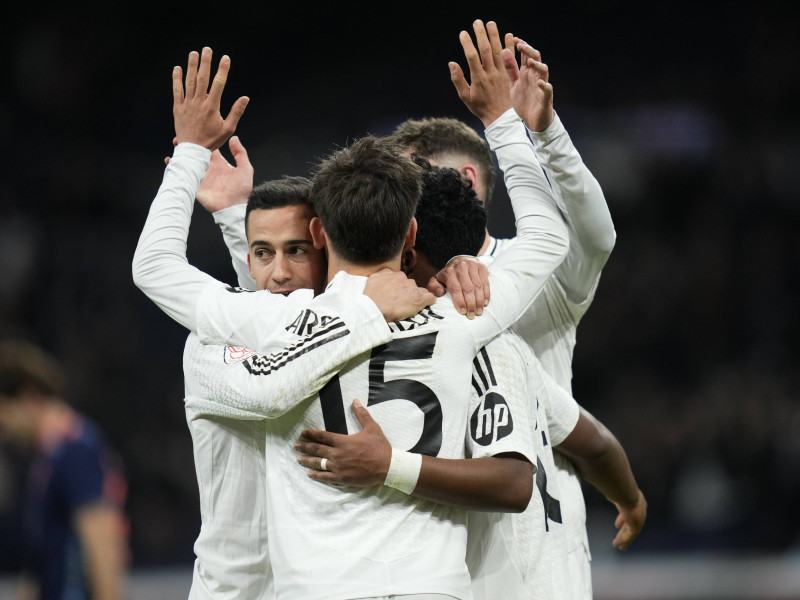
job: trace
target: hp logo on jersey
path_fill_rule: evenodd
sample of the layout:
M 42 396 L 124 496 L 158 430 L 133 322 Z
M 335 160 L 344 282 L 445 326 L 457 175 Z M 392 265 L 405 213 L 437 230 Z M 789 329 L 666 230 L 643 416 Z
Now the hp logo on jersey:
M 489 392 L 484 397 L 481 405 L 477 407 L 470 419 L 471 436 L 476 443 L 483 446 L 487 446 L 511 434 L 513 430 L 513 420 L 508 405 L 503 396 L 494 392 Z

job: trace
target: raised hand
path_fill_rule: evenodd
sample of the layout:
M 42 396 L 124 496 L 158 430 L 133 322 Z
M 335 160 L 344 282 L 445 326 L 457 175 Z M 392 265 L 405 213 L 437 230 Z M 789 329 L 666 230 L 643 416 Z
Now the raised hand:
M 237 136 L 232 136 L 228 143 L 236 165 L 231 165 L 224 157 L 219 150 L 215 150 L 211 156 L 209 167 L 197 191 L 196 198 L 201 205 L 211 213 L 219 211 L 234 205 L 246 203 L 253 186 L 253 168 L 249 160 L 247 152 Z
M 549 82 L 549 70 L 546 64 L 541 62 L 541 54 L 525 42 L 507 33 L 505 41 L 507 46 L 502 52 L 502 58 L 508 78 L 511 83 L 510 96 L 513 107 L 519 116 L 524 120 L 527 127 L 533 131 L 543 131 L 554 121 L 553 96 L 553 86 Z M 513 50 L 515 46 L 521 52 L 520 65 L 517 65 Z
M 200 58 L 195 50 L 189 54 L 184 91 L 182 71 L 178 65 L 172 71 L 173 109 L 177 142 L 191 142 L 205 147 L 211 150 L 216 150 L 224 144 L 233 133 L 249 101 L 248 97 L 241 97 L 234 104 L 228 116 L 223 119 L 220 110 L 220 100 L 227 78 L 230 66 L 230 59 L 227 55 L 222 57 L 209 91 L 209 82 L 212 53 L 210 48 L 204 47 Z
M 478 49 L 476 49 L 468 32 L 462 31 L 459 37 L 469 69 L 470 83 L 468 84 L 461 68 L 456 62 L 450 62 L 451 79 L 461 99 L 470 111 L 478 117 L 487 127 L 511 107 L 509 79 L 504 72 L 504 64 L 501 54 L 503 50 L 497 26 L 494 22 L 488 22 L 485 28 L 482 21 L 476 20 L 473 24 Z

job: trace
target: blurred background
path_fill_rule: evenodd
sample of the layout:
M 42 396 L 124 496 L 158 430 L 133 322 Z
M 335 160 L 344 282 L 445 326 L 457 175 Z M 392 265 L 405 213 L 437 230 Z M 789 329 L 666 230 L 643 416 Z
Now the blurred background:
M 742 577 L 737 560 L 773 569 L 755 597 L 800 598 L 800 587 L 780 593 L 781 580 L 800 581 L 800 322 L 793 298 L 800 287 L 800 5 L 795 2 L 724 3 L 589 1 L 497 5 L 464 2 L 265 7 L 165 5 L 158 13 L 123 4 L 97 11 L 65 5 L 45 10 L 2 9 L 5 27 L 0 43 L 5 61 L 0 97 L 3 183 L 0 198 L 0 336 L 34 340 L 63 361 L 70 377 L 69 402 L 102 425 L 126 464 L 133 574 L 166 568 L 179 575 L 176 597 L 185 597 L 199 522 L 197 486 L 183 408 L 182 351 L 186 333 L 134 287 L 129 273 L 133 250 L 172 147 L 171 69 L 205 44 L 233 59 L 223 110 L 242 94 L 252 98 L 238 131 L 256 169 L 256 182 L 285 174 L 306 175 L 327 152 L 365 133 L 386 134 L 407 117 L 454 116 L 483 129 L 460 102 L 449 80 L 448 60 L 465 64 L 457 35 L 477 18 L 497 21 L 501 32 L 511 31 L 541 50 L 555 88 L 555 106 L 578 149 L 604 189 L 619 235 L 594 302 L 579 330 L 574 365 L 574 395 L 610 428 L 624 445 L 649 504 L 647 527 L 626 555 L 612 549 L 614 508 L 587 489 L 597 597 L 735 597 L 719 586 Z M 0 578 L 18 569 L 19 503 L 26 457 L 0 444 Z M 190 261 L 220 279 L 235 282 L 229 258 L 211 217 L 197 206 L 189 246 Z M 514 233 L 504 190 L 496 190 L 489 229 L 498 237 Z M 673 588 L 691 572 L 696 584 Z M 701 559 L 710 571 L 690 571 Z M 649 595 L 631 588 L 639 579 Z

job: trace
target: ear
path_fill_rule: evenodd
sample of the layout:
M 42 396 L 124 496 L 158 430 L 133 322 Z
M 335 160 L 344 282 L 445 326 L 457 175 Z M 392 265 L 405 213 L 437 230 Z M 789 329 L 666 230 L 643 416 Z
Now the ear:
M 401 269 L 407 276 L 411 277 L 414 269 L 417 263 L 417 251 L 413 248 L 408 249 L 404 249 L 401 256 Z
M 320 249 L 325 248 L 327 244 L 326 235 L 319 217 L 313 217 L 309 223 L 309 227 L 312 238 L 313 244 L 316 249 Z
M 255 276 L 251 265 L 251 256 L 249 251 L 248 250 L 247 257 L 247 261 L 249 272 L 251 277 L 255 280 Z
M 404 241 L 403 252 L 407 249 L 413 249 L 415 245 L 417 229 L 417 221 L 413 216 L 410 225 Z
M 473 165 L 467 164 L 462 166 L 458 169 L 459 173 L 468 181 L 472 189 L 477 193 L 478 185 L 479 180 L 477 170 Z

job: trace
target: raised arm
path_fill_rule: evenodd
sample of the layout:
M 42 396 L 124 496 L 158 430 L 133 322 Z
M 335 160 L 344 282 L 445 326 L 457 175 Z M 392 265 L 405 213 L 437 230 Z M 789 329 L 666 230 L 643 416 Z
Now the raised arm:
M 208 166 L 212 151 L 217 150 L 232 134 L 248 102 L 246 96 L 237 100 L 227 118 L 223 119 L 219 111 L 220 100 L 230 66 L 230 59 L 223 55 L 209 92 L 209 78 L 212 54 L 210 48 L 204 48 L 201 59 L 196 52 L 190 53 L 187 67 L 185 91 L 180 67 L 175 67 L 172 74 L 173 110 L 178 145 L 165 171 L 164 180 L 152 205 L 135 253 L 132 268 L 134 283 L 171 317 L 192 331 L 196 330 L 196 303 L 201 293 L 211 285 L 223 285 L 187 263 L 186 244 L 196 192 Z
M 567 229 L 549 185 L 518 116 L 511 107 L 514 89 L 524 85 L 531 78 L 527 68 L 512 70 L 505 61 L 504 52 L 496 26 L 492 21 L 484 28 L 482 21 L 475 21 L 474 27 L 478 50 L 466 32 L 461 33 L 460 38 L 472 79 L 468 85 L 460 68 L 451 62 L 451 78 L 460 97 L 471 111 L 487 125 L 486 138 L 491 149 L 496 153 L 516 218 L 517 240 L 508 250 L 500 255 L 490 266 L 490 280 L 495 298 L 503 297 L 503 301 L 490 304 L 482 318 L 470 322 L 480 347 L 494 335 L 513 324 L 526 309 L 567 254 L 569 241 Z
M 505 37 L 507 46 L 515 45 L 520 52 L 523 68 L 529 69 L 531 76 L 524 87 L 519 90 L 520 96 L 515 103 L 534 143 L 536 154 L 554 186 L 560 205 L 565 212 L 570 233 L 570 252 L 555 273 L 562 284 L 572 302 L 580 303 L 588 298 L 604 265 L 614 246 L 616 236 L 610 213 L 600 185 L 583 162 L 553 107 L 553 87 L 549 80 L 549 67 L 542 62 L 539 51 L 510 34 Z
M 237 136 L 232 136 L 228 143 L 235 164 L 230 164 L 218 150 L 212 154 L 208 170 L 197 191 L 196 200 L 211 214 L 223 234 L 223 238 L 231 256 L 233 266 L 237 276 L 239 287 L 255 291 L 256 284 L 250 273 L 247 261 L 248 247 L 245 228 L 245 216 L 248 197 L 253 187 L 253 168 L 250 162 L 245 148 Z

